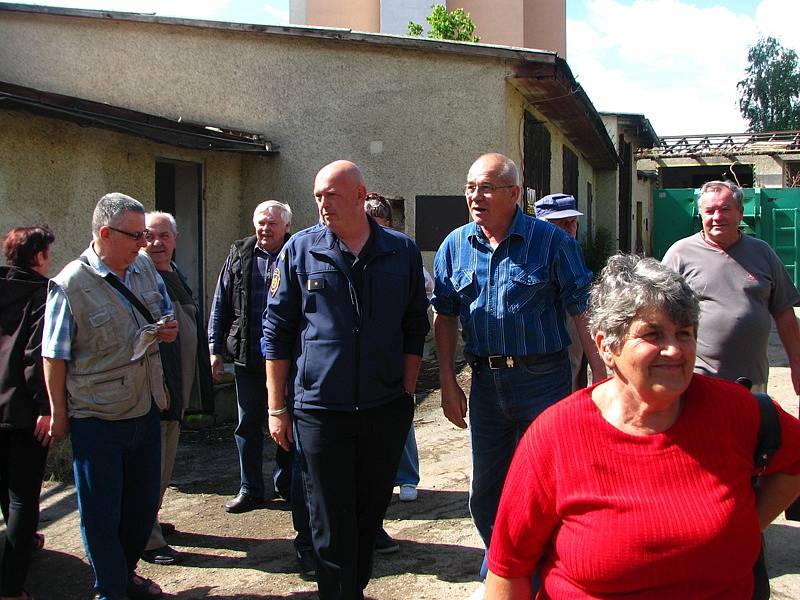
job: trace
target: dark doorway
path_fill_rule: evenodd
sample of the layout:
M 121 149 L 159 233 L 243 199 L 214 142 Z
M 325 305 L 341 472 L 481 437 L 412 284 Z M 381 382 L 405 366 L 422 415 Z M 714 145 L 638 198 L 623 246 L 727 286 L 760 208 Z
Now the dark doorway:
M 564 144 L 562 154 L 562 162 L 563 166 L 562 173 L 562 193 L 572 195 L 577 201 L 579 197 L 579 163 L 577 155 Z
M 622 252 L 631 252 L 632 188 L 631 182 L 632 174 L 632 145 L 626 142 L 623 136 L 619 136 L 619 154 L 621 161 L 619 168 L 618 232 L 619 240 L 619 250 Z
M 186 277 L 201 311 L 205 315 L 204 245 L 203 238 L 204 222 L 202 172 L 202 164 L 182 161 L 157 160 L 155 170 L 155 206 L 157 210 L 171 213 L 175 217 L 180 237 L 174 259 L 181 271 Z
M 587 230 L 583 235 L 589 237 L 586 239 L 592 239 L 594 235 L 594 227 L 593 204 L 593 188 L 591 182 L 587 182 L 587 193 L 586 204 L 587 208 L 586 213 L 586 218 Z
M 550 193 L 551 136 L 544 123 L 538 122 L 530 113 L 526 112 L 524 124 L 524 177 L 523 182 L 525 188 L 535 190 L 535 201 Z
M 469 222 L 470 218 L 464 195 L 458 196 L 415 196 L 415 241 L 421 251 L 436 251 L 446 236 L 453 230 Z

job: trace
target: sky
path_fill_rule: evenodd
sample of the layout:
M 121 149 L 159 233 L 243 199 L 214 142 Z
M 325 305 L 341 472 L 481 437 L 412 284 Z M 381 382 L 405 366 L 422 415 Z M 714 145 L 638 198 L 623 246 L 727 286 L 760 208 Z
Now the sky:
M 786 47 L 800 52 L 800 0 L 567 0 L 567 60 L 573 73 L 599 111 L 640 113 L 647 117 L 659 135 L 671 135 L 744 132 L 748 126 L 739 113 L 737 84 L 745 75 L 748 48 L 762 35 L 773 35 Z M 148 13 L 169 16 L 260 24 L 289 24 L 289 0 L 15 0 L 20 3 Z

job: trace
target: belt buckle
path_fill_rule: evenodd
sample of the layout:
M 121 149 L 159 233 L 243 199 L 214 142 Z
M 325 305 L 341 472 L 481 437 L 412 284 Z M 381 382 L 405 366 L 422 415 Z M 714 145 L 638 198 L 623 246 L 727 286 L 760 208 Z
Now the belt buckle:
M 493 355 L 488 357 L 488 365 L 491 370 L 497 370 L 505 368 L 514 368 L 514 361 L 512 356 L 497 355 Z

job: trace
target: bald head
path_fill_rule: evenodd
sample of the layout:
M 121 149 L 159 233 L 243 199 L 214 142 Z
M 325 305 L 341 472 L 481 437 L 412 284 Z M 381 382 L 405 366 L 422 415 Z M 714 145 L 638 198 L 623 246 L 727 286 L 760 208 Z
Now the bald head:
M 518 170 L 513 160 L 499 153 L 487 153 L 479 157 L 470 168 L 469 173 L 491 172 L 500 181 L 508 185 L 519 185 L 519 179 Z
M 337 160 L 323 167 L 317 174 L 315 182 L 322 178 L 331 179 L 335 179 L 352 186 L 360 186 L 365 187 L 365 183 L 363 175 L 357 165 L 347 160 Z
M 363 176 L 358 166 L 347 160 L 338 160 L 327 165 L 320 170 L 315 179 L 314 192 L 320 217 L 323 223 L 339 236 L 347 237 L 355 232 L 369 230 L 363 205 L 367 193 Z

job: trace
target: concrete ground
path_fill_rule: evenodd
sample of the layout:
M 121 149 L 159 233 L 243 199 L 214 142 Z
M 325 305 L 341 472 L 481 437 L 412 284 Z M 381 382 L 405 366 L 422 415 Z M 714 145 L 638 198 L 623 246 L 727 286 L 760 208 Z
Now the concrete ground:
M 184 555 L 183 565 L 167 567 L 140 563 L 140 573 L 161 583 L 167 598 L 266 599 L 288 598 L 299 599 L 314 598 L 315 583 L 297 575 L 292 546 L 293 533 L 287 504 L 274 500 L 266 508 L 241 515 L 224 513 L 223 503 L 238 491 L 238 463 L 230 426 L 197 432 L 185 432 L 181 443 L 173 485 L 167 492 L 161 519 L 174 523 L 179 531 L 169 542 Z M 419 499 L 412 503 L 399 503 L 395 494 L 385 522 L 386 529 L 401 543 L 400 553 L 376 557 L 375 571 L 366 595 L 379 600 L 420 599 L 455 600 L 468 597 L 478 586 L 477 575 L 482 555 L 481 543 L 468 516 L 467 503 L 470 457 L 468 433 L 448 424 L 440 413 L 438 391 L 430 384 L 415 419 L 422 469 Z M 29 590 L 36 598 L 78 600 L 91 598 L 92 577 L 83 552 L 73 485 L 64 483 L 47 484 L 43 493 L 41 531 L 47 536 L 46 549 L 35 558 L 29 577 Z M 786 600 L 800 598 L 800 524 L 787 522 L 780 518 L 766 531 L 773 598 Z M 792 413 L 797 415 L 798 401 L 791 388 L 786 360 L 773 344 L 770 392 Z M 435 364 L 426 363 L 426 381 L 436 381 Z M 273 465 L 267 462 L 264 469 L 267 479 Z M 265 455 L 273 455 L 269 445 Z

